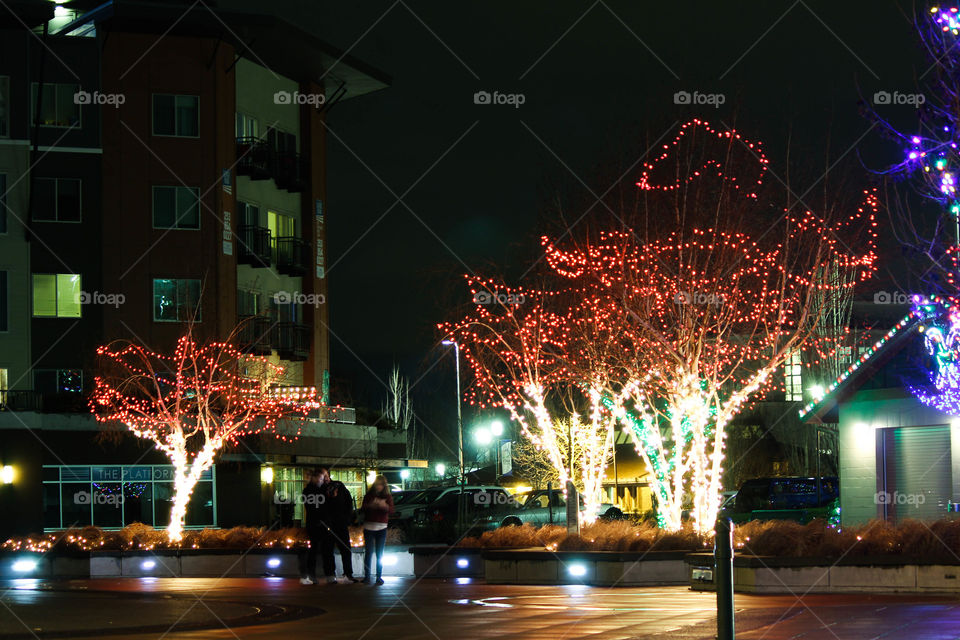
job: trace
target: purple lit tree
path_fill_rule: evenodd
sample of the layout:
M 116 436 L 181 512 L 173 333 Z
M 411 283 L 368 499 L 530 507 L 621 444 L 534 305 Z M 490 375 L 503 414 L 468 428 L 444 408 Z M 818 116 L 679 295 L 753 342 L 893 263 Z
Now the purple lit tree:
M 919 264 L 913 265 L 921 282 L 931 293 L 956 294 L 957 254 L 960 243 L 960 195 L 956 190 L 960 177 L 960 18 L 960 8 L 934 6 L 918 17 L 914 24 L 931 67 L 921 75 L 923 94 L 917 94 L 912 102 L 918 104 L 918 122 L 915 130 L 906 132 L 898 129 L 872 107 L 866 108 L 866 115 L 881 127 L 886 136 L 896 141 L 904 151 L 904 159 L 881 173 L 911 186 L 909 191 L 889 185 L 885 199 L 891 215 L 891 229 L 897 241 L 908 253 L 908 258 L 920 258 Z M 881 92 L 873 96 L 876 104 L 889 103 L 889 93 Z M 926 207 L 910 195 L 917 194 L 932 207 Z

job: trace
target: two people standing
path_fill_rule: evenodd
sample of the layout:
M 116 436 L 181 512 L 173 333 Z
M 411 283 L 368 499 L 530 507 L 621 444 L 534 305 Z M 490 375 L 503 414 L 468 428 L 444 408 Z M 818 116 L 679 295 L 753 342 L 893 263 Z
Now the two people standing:
M 394 511 L 394 505 L 389 486 L 384 476 L 378 475 L 364 497 L 361 507 L 364 517 L 363 531 L 365 547 L 365 574 L 364 583 L 371 584 L 373 572 L 373 560 L 376 559 L 376 585 L 384 584 L 382 577 L 382 560 L 386 538 L 389 515 Z
M 307 532 L 310 542 L 310 547 L 306 556 L 306 566 L 300 583 L 306 585 L 314 584 L 317 580 L 316 574 L 317 552 L 320 554 L 324 576 L 328 584 L 336 584 L 334 551 L 339 551 L 341 557 L 344 574 L 347 580 L 354 582 L 360 581 L 353 577 L 349 527 L 353 513 L 353 501 L 349 491 L 342 482 L 332 480 L 328 468 L 320 468 L 308 472 L 307 483 L 302 494 Z

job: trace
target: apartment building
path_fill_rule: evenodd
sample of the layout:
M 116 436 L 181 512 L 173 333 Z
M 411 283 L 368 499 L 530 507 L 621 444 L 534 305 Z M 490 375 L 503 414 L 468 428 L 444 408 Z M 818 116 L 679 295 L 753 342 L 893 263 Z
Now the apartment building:
M 131 437 L 104 444 L 85 408 L 98 345 L 120 338 L 167 351 L 190 325 L 199 339 L 231 339 L 249 352 L 269 357 L 288 371 L 284 387 L 314 387 L 326 398 L 329 392 L 329 348 L 325 270 L 326 162 L 324 119 L 335 104 L 387 87 L 386 76 L 279 17 L 206 3 L 78 0 L 60 5 L 38 0 L 14 2 L 0 24 L 0 275 L 0 463 L 17 468 L 17 482 L 0 492 L 0 504 L 35 516 L 15 527 L 24 532 L 87 524 L 117 527 L 134 520 L 164 526 L 172 472 L 164 457 Z M 188 526 L 264 523 L 279 515 L 272 498 L 301 482 L 304 467 L 335 463 L 344 481 L 360 490 L 377 457 L 375 428 L 354 424 L 351 409 L 315 416 L 295 443 L 255 437 L 227 454 L 202 483 L 191 504 Z M 119 509 L 71 500 L 76 491 L 122 493 Z

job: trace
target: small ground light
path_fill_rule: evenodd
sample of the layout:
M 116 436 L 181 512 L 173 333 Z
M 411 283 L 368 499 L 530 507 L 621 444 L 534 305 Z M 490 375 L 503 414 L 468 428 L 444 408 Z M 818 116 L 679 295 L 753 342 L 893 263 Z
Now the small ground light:
M 281 564 L 281 560 L 278 558 L 270 558 L 267 562 L 267 567 L 272 568 L 278 568 Z
M 398 559 L 396 554 L 385 554 L 383 557 L 382 564 L 385 566 L 394 566 L 398 563 Z
M 469 567 L 469 560 L 466 558 L 459 558 L 456 563 L 458 568 L 465 569 Z
M 140 565 L 142 570 L 153 570 L 156 566 L 156 562 L 153 560 L 143 560 Z
M 568 567 L 568 572 L 571 576 L 578 577 L 582 577 L 586 575 L 587 571 L 586 566 L 579 564 L 573 564 Z
M 26 573 L 31 572 L 35 570 L 37 566 L 37 562 L 33 560 L 29 559 L 22 559 L 14 562 L 12 566 L 13 571 L 20 573 Z

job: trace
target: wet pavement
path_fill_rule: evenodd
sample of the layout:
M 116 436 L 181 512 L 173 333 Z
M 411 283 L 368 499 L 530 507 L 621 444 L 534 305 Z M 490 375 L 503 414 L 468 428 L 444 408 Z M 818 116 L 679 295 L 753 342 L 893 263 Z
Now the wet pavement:
M 223 578 L 129 579 L 58 581 L 25 580 L 0 583 L 0 640 L 19 638 L 167 638 L 171 640 L 318 637 L 333 639 L 402 640 L 428 638 L 466 640 L 475 638 L 576 639 L 666 638 L 687 640 L 715 637 L 715 596 L 678 587 L 642 588 L 486 585 L 482 581 L 392 578 L 382 587 L 348 584 L 303 587 L 295 580 L 275 578 Z M 940 640 L 960 638 L 960 597 L 871 595 L 753 596 L 737 594 L 737 637 L 743 640 L 828 639 Z

